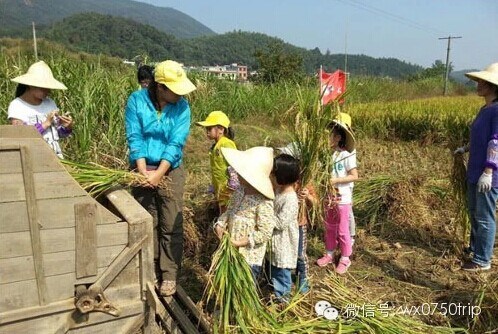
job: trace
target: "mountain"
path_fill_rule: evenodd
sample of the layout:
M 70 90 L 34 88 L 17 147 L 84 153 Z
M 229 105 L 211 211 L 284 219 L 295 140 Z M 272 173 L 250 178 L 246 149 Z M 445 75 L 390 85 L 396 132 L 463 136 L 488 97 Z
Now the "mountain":
M 462 70 L 450 72 L 450 77 L 454 80 L 465 85 L 472 86 L 475 84 L 470 79 L 465 76 L 465 73 L 476 71 L 480 71 L 477 69 L 465 69 L 467 70 Z
M 215 35 L 213 31 L 201 23 L 189 16 L 172 8 L 158 7 L 143 3 L 129 0 L 9 0 L 0 0 L 0 36 L 25 37 L 31 33 L 31 24 L 34 20 L 37 25 L 50 25 L 67 17 L 78 13 L 91 12 L 128 18 L 140 23 L 152 26 L 163 32 L 168 33 L 178 38 L 190 38 L 205 35 Z
M 105 54 L 130 59 L 138 55 L 148 55 L 155 60 L 162 59 L 178 59 L 183 56 L 183 47 L 182 40 L 176 38 L 172 35 L 164 33 L 151 26 L 141 24 L 129 19 L 93 13 L 75 14 L 52 25 L 48 28 L 39 30 L 39 36 L 62 44 L 71 50 L 97 54 Z

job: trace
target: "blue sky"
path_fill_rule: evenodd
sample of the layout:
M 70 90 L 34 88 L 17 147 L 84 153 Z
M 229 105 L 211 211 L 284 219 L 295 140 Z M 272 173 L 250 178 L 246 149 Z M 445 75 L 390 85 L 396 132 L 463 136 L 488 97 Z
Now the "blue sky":
M 137 0 L 158 6 L 174 8 L 189 15 L 218 33 L 238 30 L 259 32 L 280 38 L 289 43 L 310 49 L 318 46 L 323 53 L 328 49 L 332 53 L 344 53 L 347 48 L 347 54 L 363 54 L 375 57 L 393 57 L 428 68 L 436 59 L 446 61 L 447 40 L 439 40 L 438 37 L 459 36 L 463 38 L 451 40 L 450 60 L 456 70 L 477 68 L 481 69 L 494 62 L 498 62 L 498 0 L 308 0 L 254 0 L 248 1 L 224 0 Z

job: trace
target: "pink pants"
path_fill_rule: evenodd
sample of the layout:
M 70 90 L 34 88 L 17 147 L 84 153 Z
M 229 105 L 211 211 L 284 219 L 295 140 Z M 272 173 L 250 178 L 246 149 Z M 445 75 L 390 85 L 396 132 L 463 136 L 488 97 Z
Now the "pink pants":
M 348 257 L 352 254 L 352 249 L 351 238 L 349 228 L 349 214 L 352 208 L 352 204 L 338 204 L 327 209 L 326 213 L 325 228 L 325 245 L 327 251 L 332 251 L 336 249 L 338 244 L 341 252 L 341 256 Z

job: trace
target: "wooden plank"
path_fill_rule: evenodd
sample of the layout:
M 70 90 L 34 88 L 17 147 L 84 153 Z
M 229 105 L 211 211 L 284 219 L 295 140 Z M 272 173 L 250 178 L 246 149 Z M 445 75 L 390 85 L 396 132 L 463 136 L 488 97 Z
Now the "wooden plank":
M 132 318 L 126 323 L 125 324 L 121 330 L 121 333 L 128 334 L 135 334 L 140 331 L 141 333 L 141 329 L 144 324 L 145 319 L 144 315 L 139 315 L 139 316 Z
M 37 131 L 35 127 L 31 126 L 8 125 L 0 125 L 0 138 L 35 138 L 40 139 L 42 138 L 38 131 Z
M 80 203 L 74 205 L 74 210 L 76 226 L 75 244 L 76 250 L 76 277 L 79 278 L 96 275 L 97 273 L 97 222 L 100 221 L 100 213 L 95 203 Z
M 32 152 L 33 161 L 37 163 L 33 165 L 33 171 L 36 173 L 40 172 L 53 171 L 64 171 L 65 169 L 63 165 L 61 164 L 59 159 L 49 145 L 41 138 L 37 139 L 27 138 L 19 138 L 15 139 L 0 139 L 0 150 L 3 146 L 4 148 L 16 146 L 29 146 Z M 13 168 L 12 172 L 18 172 L 21 173 L 21 168 L 17 171 Z
M 198 321 L 197 325 L 201 326 L 203 330 L 210 334 L 211 331 L 211 327 L 209 323 L 205 318 L 202 312 L 198 309 L 196 305 L 187 294 L 183 288 L 177 283 L 176 290 L 176 295 L 180 301 Z
M 64 251 L 75 250 L 75 228 L 64 228 L 62 229 L 57 229 L 41 230 L 42 249 L 43 253 L 61 252 Z M 108 224 L 97 225 L 97 247 L 114 246 L 127 244 L 128 240 L 128 224 L 125 222 L 122 223 Z
M 123 221 L 121 219 L 113 214 L 88 195 L 72 197 L 53 199 L 48 199 L 38 200 L 39 206 L 39 210 L 42 223 L 42 229 L 62 228 L 66 228 L 75 226 L 74 207 L 75 204 L 84 203 L 94 203 L 97 205 L 101 218 L 100 222 L 97 224 L 109 224 Z
M 166 331 L 170 334 L 174 334 L 181 333 L 181 331 L 173 319 L 159 299 L 155 291 L 155 289 L 151 282 L 147 282 L 146 289 L 147 302 L 154 312 L 154 313 L 158 315 L 165 327 Z
M 44 306 L 47 302 L 47 289 L 44 272 L 41 242 L 40 235 L 40 229 L 39 227 L 40 223 L 36 199 L 35 182 L 33 175 L 32 166 L 33 163 L 30 154 L 30 149 L 26 146 L 21 146 L 21 158 L 25 193 L 29 224 L 30 228 L 32 250 L 33 252 L 33 258 L 36 278 L 38 286 L 38 292 L 40 304 Z
M 44 254 L 44 258 L 45 272 L 46 276 L 50 276 L 64 274 L 74 272 L 75 268 L 75 251 L 65 251 L 63 252 L 59 252 Z M 97 268 L 104 268 L 110 265 L 110 264 L 127 245 L 120 245 L 116 246 L 97 247 Z
M 160 297 L 166 307 L 168 311 L 178 323 L 184 332 L 194 334 L 199 332 L 197 328 L 184 313 L 180 305 L 176 301 L 173 297 L 169 296 L 170 297 Z
M 55 333 L 60 325 L 60 323 L 65 322 L 69 315 L 69 313 L 58 313 L 45 317 L 41 319 L 37 318 L 10 323 L 6 325 L 2 325 L 0 329 L 0 333 L 9 333 L 23 334 L 27 333 L 46 334 L 51 334 Z
M 21 173 L 0 174 L 0 202 L 4 203 L 6 202 L 25 201 L 25 192 L 23 179 L 23 175 Z
M 136 243 L 130 247 L 126 247 L 107 269 L 99 278 L 94 284 L 102 287 L 102 289 L 106 289 L 109 285 L 131 260 L 140 250 L 142 246 L 146 239 L 146 237 L 140 241 Z
M 24 256 L 20 257 L 5 259 L 0 259 L 0 284 L 10 283 L 27 280 L 35 279 L 35 272 L 33 260 L 33 256 Z
M 22 173 L 21 160 L 19 147 L 17 150 L 3 150 L 0 147 L 0 161 L 2 162 L 0 165 L 0 174 Z
M 138 254 L 130 260 L 130 261 L 114 279 L 109 285 L 108 288 L 117 287 L 135 283 L 140 284 L 139 265 L 139 254 Z M 141 287 L 139 286 L 137 290 L 140 299 L 140 295 Z
M 29 231 L 28 216 L 26 202 L 24 201 L 20 201 L 18 202 L 14 202 L 0 203 L 0 233 L 14 232 Z
M 126 323 L 130 316 L 141 316 L 143 312 L 143 302 L 139 301 L 136 302 L 116 305 L 121 311 L 119 318 L 105 313 L 99 312 L 93 312 L 89 313 L 88 321 L 76 324 L 71 329 L 68 333 L 86 333 L 93 334 L 102 333 L 106 334 L 113 333 L 122 333 L 121 329 L 125 323 Z
M 61 275 L 50 276 L 46 277 L 47 291 L 47 302 L 57 302 L 74 296 L 74 290 L 75 292 L 74 283 L 76 278 L 74 273 L 75 272 Z
M 106 196 L 113 205 L 129 224 L 140 224 L 146 221 L 152 221 L 152 216 L 130 195 L 126 190 L 120 189 L 121 190 L 116 190 L 109 193 Z
M 31 240 L 30 231 L 25 232 L 5 233 L 0 234 L 0 259 L 4 259 L 8 258 L 32 255 Z
M 0 284 L 0 289 L 2 297 L 0 299 L 0 313 L 11 311 L 22 308 L 34 306 L 38 306 L 39 302 L 37 284 L 36 280 L 32 279 L 33 280 L 29 280 L 12 283 L 4 284 Z
M 87 195 L 86 191 L 65 171 L 58 172 L 49 172 L 35 173 L 34 176 L 37 198 L 38 199 L 61 198 Z
M 56 303 L 51 303 L 44 306 L 39 306 L 24 308 L 17 310 L 3 312 L 0 318 L 0 325 L 4 325 L 13 322 L 21 320 L 24 322 L 32 318 L 41 317 L 58 313 L 65 312 L 75 309 L 74 298 L 70 298 Z

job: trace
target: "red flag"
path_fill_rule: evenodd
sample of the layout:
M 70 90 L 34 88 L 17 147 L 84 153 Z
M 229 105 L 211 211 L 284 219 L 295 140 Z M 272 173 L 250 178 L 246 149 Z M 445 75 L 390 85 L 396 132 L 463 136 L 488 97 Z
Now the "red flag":
M 344 93 L 346 88 L 346 73 L 340 70 L 338 70 L 333 73 L 328 73 L 321 71 L 320 76 L 320 93 L 322 96 L 322 105 L 325 105 L 336 99 L 336 98 Z

